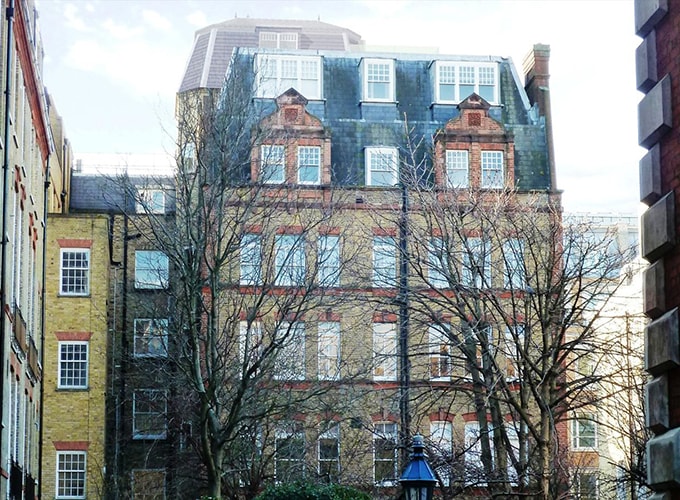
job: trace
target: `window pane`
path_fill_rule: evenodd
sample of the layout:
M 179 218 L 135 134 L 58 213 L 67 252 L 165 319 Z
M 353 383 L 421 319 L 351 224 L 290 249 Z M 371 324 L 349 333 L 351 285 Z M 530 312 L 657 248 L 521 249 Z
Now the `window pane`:
M 394 238 L 390 237 L 375 237 L 373 243 L 373 286 L 378 287 L 396 287 L 396 248 Z
M 366 148 L 366 154 L 367 176 L 367 184 L 374 186 L 394 186 L 398 181 L 398 162 L 396 150 L 392 148 Z
M 322 380 L 335 380 L 339 378 L 340 360 L 340 323 L 336 322 L 320 322 L 318 326 L 318 377 Z
M 306 274 L 305 247 L 304 235 L 278 235 L 275 242 L 276 284 L 282 286 L 299 286 L 304 285 Z
M 261 181 L 265 183 L 282 183 L 285 179 L 285 165 L 284 146 L 276 145 L 265 145 L 261 147 Z
M 133 439 L 165 439 L 166 435 L 166 396 L 164 391 L 156 390 L 136 390 L 133 395 Z
M 276 332 L 276 342 L 279 346 L 276 356 L 274 370 L 274 378 L 280 380 L 305 380 L 305 326 L 304 322 L 297 322 L 289 323 L 285 322 L 280 325 Z
M 135 356 L 142 357 L 163 357 L 167 356 L 167 333 L 168 319 L 134 319 L 134 350 Z
M 147 251 L 137 250 L 135 253 L 135 287 L 143 289 L 161 289 L 168 287 L 169 267 L 169 261 L 167 255 L 159 251 Z
M 503 171 L 503 153 L 500 151 L 482 151 L 481 156 L 481 187 L 486 188 L 502 188 L 504 184 Z
M 84 342 L 74 343 L 61 342 L 59 345 L 59 388 L 87 388 L 88 382 L 88 343 Z
M 60 498 L 72 498 L 76 499 L 85 498 L 86 464 L 86 453 L 82 452 L 57 452 L 57 496 Z
M 446 150 L 446 157 L 447 181 L 449 187 L 465 188 L 469 186 L 469 174 L 468 151 L 464 150 Z
M 396 380 L 397 372 L 397 347 L 396 328 L 394 324 L 388 323 L 378 323 L 373 325 L 373 374 L 375 380 Z
M 261 284 L 261 242 L 260 235 L 256 234 L 244 234 L 241 240 L 240 249 L 240 284 L 247 285 L 252 285 Z
M 298 182 L 302 184 L 318 184 L 320 180 L 320 168 L 321 164 L 320 147 L 298 147 Z
M 377 484 L 392 484 L 396 478 L 396 455 L 397 449 L 396 445 L 397 433 L 396 424 L 389 423 L 383 424 L 376 424 L 374 430 L 374 479 Z
M 387 62 L 366 62 L 366 74 L 367 94 L 365 98 L 377 100 L 388 100 L 392 99 L 392 63 Z
M 335 287 L 339 285 L 340 277 L 340 238 L 337 236 L 320 236 L 318 248 L 318 282 L 320 286 L 327 287 Z
M 61 250 L 61 293 L 71 295 L 85 295 L 89 294 L 89 250 Z

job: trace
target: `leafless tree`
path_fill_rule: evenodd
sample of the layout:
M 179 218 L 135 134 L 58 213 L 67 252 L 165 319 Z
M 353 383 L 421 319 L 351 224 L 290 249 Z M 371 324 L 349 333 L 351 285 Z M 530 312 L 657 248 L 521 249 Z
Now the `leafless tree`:
M 596 238 L 589 224 L 563 222 L 559 195 L 543 192 L 434 188 L 428 180 L 412 152 L 406 151 L 401 169 L 402 210 L 376 211 L 375 218 L 379 224 L 401 226 L 400 260 L 407 266 L 408 313 L 412 330 L 406 362 L 412 370 L 409 386 L 412 416 L 417 422 L 433 412 L 470 415 L 474 424 L 466 426 L 465 432 L 453 430 L 456 446 L 446 442 L 446 453 L 437 442 L 431 442 L 431 458 L 444 478 L 441 485 L 445 497 L 469 494 L 478 496 L 486 492 L 492 498 L 519 496 L 556 499 L 568 496 L 572 446 L 567 441 L 569 423 L 609 396 L 601 391 L 601 381 L 621 369 L 616 366 L 595 366 L 608 347 L 598 329 L 600 315 L 619 285 L 618 272 L 631 254 L 630 249 L 615 249 L 611 244 L 612 234 Z M 416 140 L 417 149 L 425 142 Z
M 177 106 L 179 136 L 176 173 L 171 190 L 164 191 L 173 209 L 159 212 L 146 187 L 122 178 L 121 182 L 141 214 L 125 219 L 141 240 L 134 244 L 162 251 L 169 261 L 169 278 L 159 269 L 159 302 L 144 298 L 146 308 L 170 307 L 166 363 L 156 365 L 156 380 L 172 390 L 167 412 L 176 428 L 181 455 L 176 455 L 176 475 L 190 480 L 203 477 L 210 498 L 253 498 L 275 471 L 279 480 L 299 477 L 304 464 L 300 459 L 299 433 L 319 432 L 319 423 L 311 417 L 328 415 L 331 423 L 356 401 L 351 391 L 335 391 L 336 386 L 361 375 L 366 369 L 358 364 L 340 364 L 339 358 L 323 364 L 317 357 L 319 339 L 304 331 L 305 320 L 318 321 L 327 310 L 346 310 L 345 320 L 353 314 L 344 297 L 329 292 L 357 258 L 359 247 L 343 248 L 342 260 L 321 234 L 342 215 L 343 193 L 330 187 L 322 190 L 297 185 L 267 183 L 264 166 L 271 159 L 262 157 L 255 164 L 251 153 L 274 136 L 270 128 L 258 126 L 273 109 L 259 110 L 252 98 L 253 83 L 247 71 L 239 72 L 239 64 L 233 64 L 222 92 L 200 91 L 179 96 Z M 282 131 L 277 131 L 276 144 L 289 140 Z M 191 458 L 191 449 L 201 458 L 198 465 Z M 353 358 L 349 348 L 342 359 Z M 251 179 L 253 167 L 260 177 Z

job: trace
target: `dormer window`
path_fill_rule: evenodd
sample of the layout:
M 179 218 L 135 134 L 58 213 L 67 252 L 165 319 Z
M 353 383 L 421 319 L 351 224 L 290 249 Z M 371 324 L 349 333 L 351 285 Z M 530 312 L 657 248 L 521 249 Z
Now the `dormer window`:
M 277 32 L 263 31 L 259 33 L 259 47 L 265 48 L 284 49 L 298 49 L 298 34 L 289 32 Z
M 459 103 L 472 94 L 475 93 L 491 104 L 499 103 L 498 65 L 494 63 L 481 63 L 436 61 L 434 66 L 435 98 L 436 102 L 447 104 Z
M 365 149 L 366 181 L 366 185 L 371 186 L 393 186 L 397 184 L 398 180 L 398 154 L 396 148 L 380 147 L 369 147 Z
M 395 83 L 394 70 L 394 61 L 391 59 L 364 59 L 362 62 L 363 86 L 363 99 L 366 101 L 389 102 L 393 102 L 395 98 L 394 81 Z
M 295 89 L 307 99 L 321 99 L 321 58 L 317 56 L 300 56 L 273 54 L 257 54 L 255 61 L 255 96 L 265 98 L 275 98 L 291 88 Z

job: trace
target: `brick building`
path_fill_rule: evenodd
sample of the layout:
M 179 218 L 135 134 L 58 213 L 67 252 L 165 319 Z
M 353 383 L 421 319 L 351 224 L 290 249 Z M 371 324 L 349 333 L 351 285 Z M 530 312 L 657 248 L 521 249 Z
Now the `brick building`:
M 640 160 L 640 198 L 648 207 L 641 219 L 642 238 L 641 242 L 642 256 L 651 263 L 644 276 L 643 310 L 651 321 L 645 332 L 645 368 L 653 377 L 646 387 L 647 424 L 655 435 L 648 443 L 647 452 L 648 467 L 647 474 L 649 484 L 656 492 L 653 498 L 660 499 L 680 498 L 680 477 L 677 470 L 680 457 L 680 398 L 678 392 L 678 382 L 680 362 L 678 355 L 678 306 L 680 302 L 680 288 L 678 284 L 678 271 L 680 267 L 680 255 L 677 244 L 678 222 L 676 213 L 677 179 L 678 128 L 676 122 L 680 112 L 680 94 L 677 87 L 680 76 L 678 53 L 680 6 L 676 1 L 635 1 L 635 29 L 642 42 L 636 51 L 637 88 L 645 94 L 638 107 L 638 143 L 650 151 Z
M 285 333 L 283 343 L 293 340 L 295 352 L 284 346 L 280 354 L 290 356 L 291 374 L 274 362 L 274 381 L 287 380 L 281 391 L 311 389 L 328 378 L 357 398 L 352 408 L 329 405 L 325 413 L 300 403 L 294 415 L 281 410 L 278 420 L 257 422 L 271 434 L 253 439 L 272 462 L 260 471 L 280 482 L 303 476 L 316 480 L 323 474 L 372 489 L 375 497 L 393 495 L 403 449 L 414 431 L 422 432 L 441 453 L 440 471 L 451 489 L 462 487 L 470 495 L 489 486 L 480 474 L 482 450 L 492 431 L 470 397 L 488 356 L 502 342 L 523 337 L 517 322 L 530 323 L 528 309 L 504 317 L 501 311 L 516 296 L 528 308 L 530 296 L 513 270 L 525 247 L 514 237 L 511 222 L 498 211 L 493 244 L 482 226 L 492 218 L 434 219 L 438 205 L 425 209 L 428 193 L 437 193 L 444 218 L 478 204 L 481 210 L 522 205 L 535 207 L 536 228 L 559 224 L 561 209 L 555 181 L 548 82 L 549 47 L 536 44 L 525 64 L 525 85 L 511 61 L 505 58 L 371 52 L 356 37 L 351 45 L 311 45 L 303 30 L 322 30 L 337 41 L 354 34 L 323 23 L 238 19 L 199 30 L 178 96 L 179 164 L 182 180 L 200 186 L 204 197 L 213 185 L 243 193 L 225 208 L 230 228 L 204 247 L 224 246 L 237 249 L 225 265 L 223 289 L 210 288 L 209 300 L 232 305 L 220 310 L 231 353 L 241 353 L 235 364 L 251 374 L 244 343 Z M 454 298 L 469 293 L 479 299 L 485 290 L 497 290 L 497 317 L 456 305 Z M 229 465 L 223 483 L 249 489 L 253 461 Z M 513 355 L 492 355 L 493 361 L 507 371 L 504 386 L 512 387 Z M 554 436 L 568 449 L 566 412 Z M 507 406 L 498 408 L 506 428 L 516 432 Z M 471 339 L 472 345 L 453 348 L 455 335 Z M 405 305 L 405 289 L 419 291 Z M 438 306 L 437 288 L 449 289 Z M 469 396 L 457 398 L 451 388 L 460 389 Z M 195 420 L 193 440 L 203 431 Z M 546 482 L 554 464 L 546 462 Z
M 49 319 L 44 314 L 46 224 L 47 212 L 61 211 L 68 196 L 68 171 L 71 160 L 71 149 L 52 99 L 46 92 L 42 78 L 43 49 L 34 1 L 8 3 L 0 13 L 1 36 L 3 49 L 0 61 L 0 73 L 4 97 L 0 106 L 3 173 L 0 200 L 0 217 L 4 242 L 0 251 L 0 297 L 3 313 L 0 323 L 0 424 L 0 496 L 13 499 L 34 498 L 40 494 L 43 410 L 42 405 L 42 388 L 44 361 L 43 350 L 44 328 Z

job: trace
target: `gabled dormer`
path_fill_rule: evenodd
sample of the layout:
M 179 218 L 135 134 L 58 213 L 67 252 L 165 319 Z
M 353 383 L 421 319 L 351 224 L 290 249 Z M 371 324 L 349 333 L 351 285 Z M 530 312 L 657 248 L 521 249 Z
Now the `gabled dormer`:
M 294 88 L 290 88 L 276 99 L 277 108 L 275 112 L 262 119 L 256 127 L 256 140 L 251 155 L 251 179 L 255 182 L 261 182 L 267 184 L 304 184 L 309 185 L 330 184 L 331 146 L 330 134 L 319 119 L 306 110 L 308 100 Z
M 434 135 L 435 151 L 435 178 L 438 186 L 455 188 L 498 189 L 514 187 L 514 140 L 512 134 L 505 130 L 502 124 L 489 116 L 490 104 L 474 92 L 457 106 L 460 112 L 459 116 L 450 120 Z

